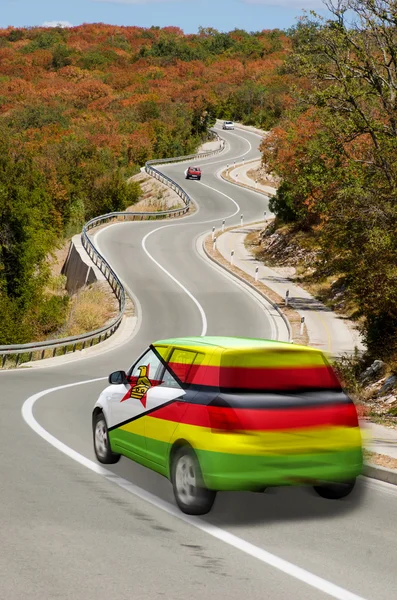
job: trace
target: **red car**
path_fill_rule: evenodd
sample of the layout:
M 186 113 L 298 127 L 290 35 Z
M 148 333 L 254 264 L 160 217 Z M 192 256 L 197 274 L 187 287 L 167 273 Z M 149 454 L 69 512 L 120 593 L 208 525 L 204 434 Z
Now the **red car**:
M 189 167 L 187 170 L 186 175 L 186 179 L 195 179 L 200 180 L 201 178 L 201 168 L 199 167 Z

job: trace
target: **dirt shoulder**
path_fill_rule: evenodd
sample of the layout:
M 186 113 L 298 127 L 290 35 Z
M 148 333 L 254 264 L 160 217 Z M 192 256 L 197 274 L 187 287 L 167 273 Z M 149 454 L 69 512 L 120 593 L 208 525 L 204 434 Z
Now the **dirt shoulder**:
M 397 459 L 395 458 L 373 452 L 368 450 L 364 450 L 364 457 L 365 463 L 380 466 L 389 469 L 397 469 Z

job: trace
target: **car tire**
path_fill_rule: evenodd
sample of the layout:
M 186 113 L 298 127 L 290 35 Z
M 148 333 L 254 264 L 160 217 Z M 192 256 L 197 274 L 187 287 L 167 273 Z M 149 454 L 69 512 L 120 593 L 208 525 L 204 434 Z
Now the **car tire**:
M 344 498 L 348 496 L 353 490 L 355 486 L 356 479 L 352 479 L 344 482 L 321 484 L 323 485 L 313 486 L 317 494 L 323 498 L 335 500 Z
M 198 179 L 199 182 L 201 179 L 201 177 L 196 178 Z
M 111 452 L 107 424 L 103 413 L 98 413 L 93 420 L 93 438 L 95 455 L 100 463 L 105 464 L 116 464 L 120 459 L 122 455 Z
M 202 475 L 198 459 L 191 446 L 183 446 L 176 450 L 172 457 L 171 466 L 171 478 L 175 499 L 178 506 L 183 513 L 191 515 L 202 515 L 210 512 L 216 497 L 216 492 L 208 489 L 204 486 Z

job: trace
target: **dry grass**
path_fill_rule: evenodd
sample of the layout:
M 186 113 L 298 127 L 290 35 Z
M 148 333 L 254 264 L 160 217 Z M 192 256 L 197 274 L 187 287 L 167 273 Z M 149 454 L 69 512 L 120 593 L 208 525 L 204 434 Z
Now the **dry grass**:
M 158 212 L 180 208 L 185 206 L 183 201 L 176 192 L 161 182 L 145 173 L 141 172 L 130 179 L 137 182 L 140 184 L 142 191 L 142 197 L 140 201 L 126 209 L 127 211 L 138 212 Z M 193 212 L 193 205 L 188 212 Z
M 111 290 L 107 282 L 100 281 L 93 284 L 80 290 L 72 297 L 64 330 L 62 332 L 62 337 L 74 336 L 92 331 L 105 325 L 118 314 L 118 301 Z
M 296 344 L 308 345 L 309 341 L 306 325 L 304 327 L 303 335 L 300 335 L 301 318 L 298 312 L 286 305 L 284 299 L 261 282 L 256 282 L 254 277 L 251 276 L 237 267 L 230 264 L 217 249 L 213 249 L 212 235 L 210 234 L 205 240 L 204 245 L 206 253 L 219 264 L 227 268 L 227 269 L 255 287 L 257 291 L 266 297 L 277 306 L 289 322 L 291 327 L 292 338 Z M 226 231 L 238 229 L 235 227 L 229 227 Z
M 251 169 L 246 172 L 247 177 L 249 177 L 253 182 L 258 181 L 259 184 L 268 186 L 273 187 L 277 187 L 279 182 L 275 178 L 268 174 L 264 172 L 263 167 L 259 166 L 261 167 Z

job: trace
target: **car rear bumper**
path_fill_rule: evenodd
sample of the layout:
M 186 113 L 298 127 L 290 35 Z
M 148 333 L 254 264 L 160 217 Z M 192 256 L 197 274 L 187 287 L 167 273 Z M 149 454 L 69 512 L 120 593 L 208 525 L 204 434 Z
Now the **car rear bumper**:
M 215 452 L 201 451 L 197 452 L 206 487 L 215 490 L 254 490 L 269 486 L 308 485 L 313 485 L 322 481 L 344 481 L 357 477 L 362 473 L 363 463 L 362 448 L 355 449 L 307 454 L 276 454 L 259 456 L 228 454 Z

